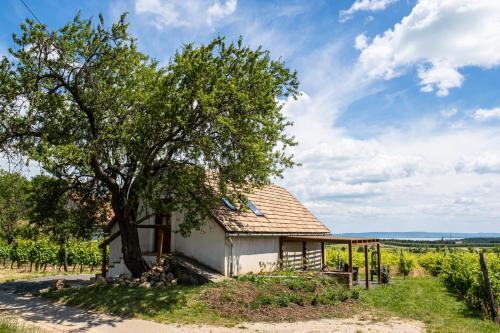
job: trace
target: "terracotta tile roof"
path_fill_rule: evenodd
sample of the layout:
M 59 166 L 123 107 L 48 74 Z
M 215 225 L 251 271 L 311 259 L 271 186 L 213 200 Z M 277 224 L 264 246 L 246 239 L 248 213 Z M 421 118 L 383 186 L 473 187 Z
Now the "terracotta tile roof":
M 215 213 L 215 217 L 228 232 L 255 233 L 271 233 L 300 234 L 304 233 L 311 234 L 329 234 L 330 230 L 325 226 L 287 190 L 277 185 L 270 185 L 254 191 L 247 196 L 265 216 L 257 216 L 251 211 L 232 211 L 228 208 L 224 206 Z

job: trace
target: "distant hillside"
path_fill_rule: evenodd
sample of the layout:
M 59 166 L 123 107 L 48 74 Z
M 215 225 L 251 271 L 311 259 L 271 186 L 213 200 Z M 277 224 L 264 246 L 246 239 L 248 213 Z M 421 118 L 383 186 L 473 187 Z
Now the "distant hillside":
M 390 239 L 395 238 L 466 238 L 491 238 L 500 237 L 500 233 L 460 233 L 428 232 L 423 232 L 418 231 L 414 232 L 377 232 L 355 233 L 349 233 L 335 234 L 343 237 L 357 237 L 380 238 Z

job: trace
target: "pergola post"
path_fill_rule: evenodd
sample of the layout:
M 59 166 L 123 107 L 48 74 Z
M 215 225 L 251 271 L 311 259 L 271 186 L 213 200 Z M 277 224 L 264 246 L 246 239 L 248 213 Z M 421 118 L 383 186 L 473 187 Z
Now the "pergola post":
M 157 261 L 158 262 L 159 262 L 161 257 L 162 257 L 163 247 L 163 243 L 164 233 L 163 226 L 159 226 L 158 241 Z
M 377 274 L 378 282 L 380 285 L 381 281 L 381 259 L 380 244 L 381 243 L 377 242 Z
M 307 254 L 306 241 L 303 241 L 302 244 L 302 252 L 303 266 L 303 270 L 306 271 L 307 269 Z
M 321 242 L 321 264 L 322 270 L 325 270 L 326 268 L 326 264 L 325 247 L 325 241 Z
M 351 272 L 352 272 L 353 268 L 353 264 L 352 251 L 352 242 L 353 241 L 349 240 L 348 245 L 349 264 L 349 268 L 348 271 Z
M 366 245 L 364 246 L 365 262 L 365 277 L 366 289 L 369 289 L 369 276 L 368 259 L 368 245 Z
M 279 239 L 279 267 L 282 271 L 284 267 L 284 261 L 283 263 L 284 258 L 283 247 L 283 239 L 281 236 Z

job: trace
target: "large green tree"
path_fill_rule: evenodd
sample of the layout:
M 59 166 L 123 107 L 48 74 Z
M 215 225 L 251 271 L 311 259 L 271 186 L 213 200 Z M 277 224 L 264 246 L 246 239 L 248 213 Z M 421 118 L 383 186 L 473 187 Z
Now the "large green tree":
M 57 31 L 51 31 L 47 27 L 28 20 L 22 26 L 22 35 L 13 37 L 17 47 L 10 51 L 14 61 L 4 58 L 0 65 L 0 146 L 5 153 L 16 154 L 36 161 L 49 173 L 72 184 L 95 190 L 99 188 L 109 192 L 113 211 L 120 230 L 124 262 L 135 277 L 148 269 L 140 251 L 137 227 L 147 213 L 140 208 L 147 205 L 167 215 L 174 210 L 181 209 L 187 214 L 181 230 L 185 234 L 193 228 L 198 228 L 220 203 L 220 196 L 236 197 L 241 193 L 268 183 L 270 178 L 281 175 L 283 169 L 294 164 L 286 148 L 296 143 L 284 132 L 289 123 L 282 113 L 280 99 L 297 94 L 298 84 L 296 73 L 289 71 L 281 61 L 272 60 L 268 51 L 246 47 L 240 40 L 234 44 L 218 37 L 206 45 L 196 46 L 188 44 L 175 54 L 166 66 L 161 67 L 137 49 L 136 42 L 127 32 L 127 24 L 124 16 L 108 29 L 100 16 L 97 22 L 78 17 Z

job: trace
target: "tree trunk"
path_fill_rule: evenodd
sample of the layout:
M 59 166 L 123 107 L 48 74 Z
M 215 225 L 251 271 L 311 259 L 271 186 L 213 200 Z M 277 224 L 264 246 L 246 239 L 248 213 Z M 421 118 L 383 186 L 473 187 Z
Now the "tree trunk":
M 122 252 L 124 263 L 134 277 L 140 277 L 142 273 L 148 271 L 149 267 L 143 257 L 140 245 L 137 227 L 134 223 L 134 220 L 137 215 L 138 207 L 138 203 L 129 204 L 125 210 L 125 200 L 114 195 L 113 194 L 112 202 L 115 215 L 120 231 L 122 247 Z
M 149 266 L 144 259 L 141 251 L 137 228 L 130 220 L 124 220 L 118 219 L 120 230 L 122 246 L 122 251 L 124 262 L 126 266 L 130 271 L 134 277 L 140 277 L 142 273 L 143 273 L 149 270 Z

